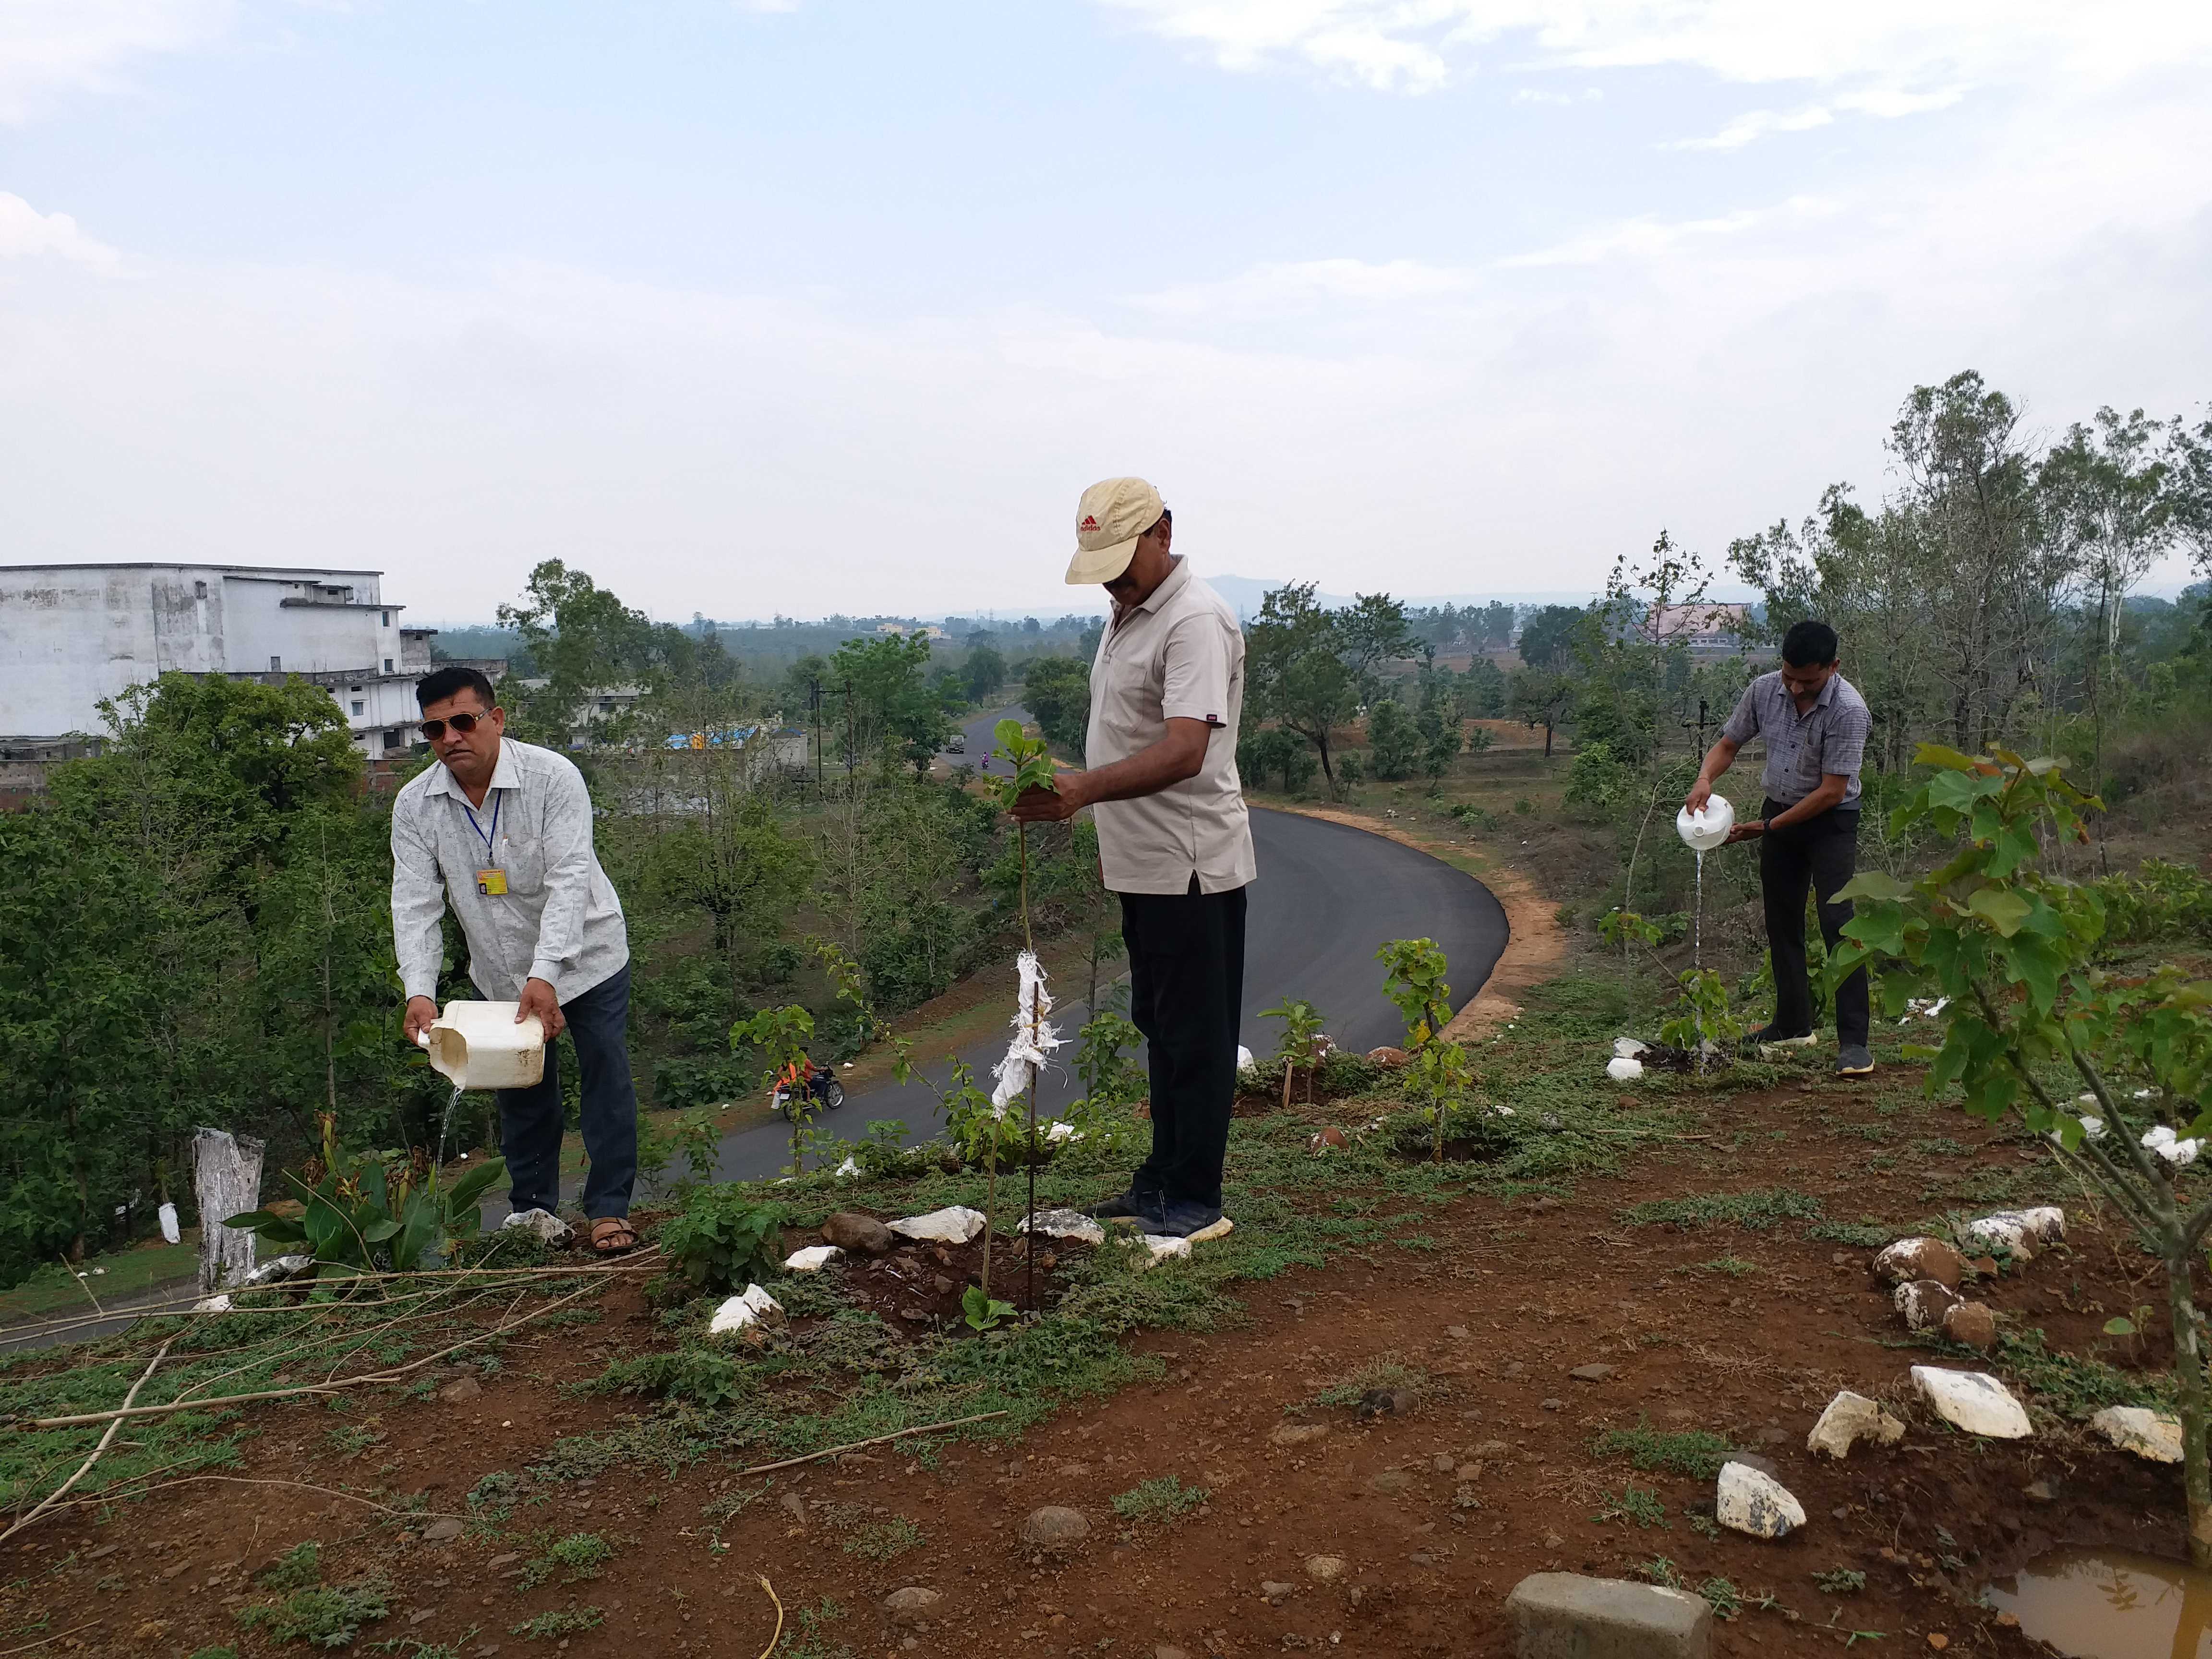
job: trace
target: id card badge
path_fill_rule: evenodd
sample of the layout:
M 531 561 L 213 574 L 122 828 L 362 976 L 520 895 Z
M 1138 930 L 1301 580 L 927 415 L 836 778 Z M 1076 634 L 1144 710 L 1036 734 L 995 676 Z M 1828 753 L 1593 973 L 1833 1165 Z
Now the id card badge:
M 475 877 L 477 890 L 483 896 L 505 896 L 508 891 L 506 871 L 499 867 L 488 867 L 477 871 Z

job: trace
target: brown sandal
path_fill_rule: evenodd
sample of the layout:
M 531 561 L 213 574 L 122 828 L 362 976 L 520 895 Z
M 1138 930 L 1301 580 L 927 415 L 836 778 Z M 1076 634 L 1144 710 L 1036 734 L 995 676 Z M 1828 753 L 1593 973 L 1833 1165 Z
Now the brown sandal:
M 625 1217 L 604 1217 L 593 1219 L 591 1228 L 591 1243 L 594 1254 L 602 1256 L 612 1256 L 625 1254 L 637 1247 L 640 1237 Z

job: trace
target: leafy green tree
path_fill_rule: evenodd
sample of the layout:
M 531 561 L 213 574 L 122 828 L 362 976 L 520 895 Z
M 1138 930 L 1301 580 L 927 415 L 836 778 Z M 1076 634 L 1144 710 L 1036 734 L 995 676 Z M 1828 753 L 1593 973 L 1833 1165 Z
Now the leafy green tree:
M 1556 727 L 1574 704 L 1577 686 L 1569 675 L 1547 668 L 1525 668 L 1516 672 L 1509 679 L 1509 706 L 1511 715 L 1533 727 L 1540 724 L 1545 732 L 1544 757 L 1552 757 Z
M 2046 848 L 2086 836 L 2083 815 L 2100 804 L 2072 785 L 2056 764 L 2000 750 L 1985 757 L 1923 744 L 1917 757 L 1931 773 L 1898 813 L 1957 849 L 1936 866 L 1911 880 L 1863 871 L 1839 893 L 1858 907 L 1826 975 L 1831 988 L 1859 967 L 1875 968 L 1887 1012 L 1900 1016 L 1911 996 L 1943 997 L 1942 1046 L 1907 1051 L 1930 1062 L 1924 1088 L 1932 1097 L 1956 1087 L 1968 1112 L 1994 1121 L 2014 1115 L 2108 1201 L 2166 1270 L 2192 1562 L 2212 1568 L 2212 1465 L 2209 1465 L 2204 1331 L 2192 1288 L 2212 1227 L 2212 1199 L 2178 1190 L 2179 1178 L 2212 1139 L 2212 990 L 2175 965 L 2114 974 L 2099 961 L 2107 921 L 2103 893 L 2051 872 Z
M 1292 584 L 1264 595 L 1261 614 L 1247 629 L 1247 716 L 1261 720 L 1273 719 L 1313 746 L 1333 798 L 1338 791 L 1332 748 L 1334 730 L 1351 720 L 1358 706 L 1358 678 L 1343 658 L 1335 616 L 1315 602 L 1316 583 Z
M 1462 723 L 1448 674 L 1431 667 L 1425 667 L 1420 680 L 1419 702 L 1413 723 L 1419 747 L 1418 767 L 1435 787 L 1448 772 L 1463 747 Z M 1480 735 L 1486 742 L 1489 733 L 1484 730 Z
M 1395 698 L 1385 696 L 1370 707 L 1366 721 L 1370 757 L 1376 777 L 1389 781 L 1401 780 L 1411 775 L 1422 760 L 1423 737 L 1413 717 Z
M 785 919 L 808 893 L 816 860 L 808 843 L 785 827 L 770 792 L 749 780 L 740 766 L 742 750 L 701 753 L 692 777 L 693 810 L 672 817 L 646 846 L 644 864 L 655 896 L 663 903 L 693 909 L 705 916 L 711 927 L 711 948 L 721 964 L 728 1024 L 743 1018 L 747 1012 L 744 994 L 760 952 L 781 939 Z
M 965 688 L 971 701 L 981 703 L 994 696 L 1007 681 L 1006 660 L 990 642 L 990 635 L 985 635 L 980 640 L 972 635 L 962 669 Z
M 917 634 L 852 640 L 839 647 L 830 664 L 830 677 L 842 718 L 844 753 L 849 767 L 875 759 L 886 769 L 901 759 L 922 774 L 952 732 L 953 722 L 944 696 L 929 684 L 930 641 Z
M 1090 708 L 1090 672 L 1087 661 L 1066 657 L 1041 656 L 1030 659 L 1024 666 L 1024 702 L 1045 739 L 1061 754 L 1080 760 L 1085 754 Z
M 1522 625 L 1517 649 L 1524 665 L 1539 669 L 1564 669 L 1571 657 L 1577 634 L 1585 620 L 1585 612 L 1579 607 L 1549 604 L 1534 611 Z
M 1272 726 L 1248 730 L 1240 737 L 1237 753 L 1239 774 L 1257 787 L 1266 787 L 1270 779 L 1279 780 L 1283 793 L 1293 795 L 1309 785 L 1318 768 L 1311 745 L 1285 729 Z

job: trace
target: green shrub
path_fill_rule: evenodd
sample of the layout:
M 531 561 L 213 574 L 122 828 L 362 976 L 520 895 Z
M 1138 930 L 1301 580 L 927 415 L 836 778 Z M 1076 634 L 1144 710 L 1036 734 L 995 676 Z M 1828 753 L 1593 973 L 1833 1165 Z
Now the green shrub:
M 708 1348 L 687 1346 L 671 1352 L 654 1352 L 611 1362 L 592 1384 L 593 1391 L 648 1395 L 689 1402 L 711 1408 L 731 1403 L 750 1393 L 750 1382 L 743 1368 L 728 1356 Z
M 347 1646 L 358 1636 L 362 1626 L 386 1617 L 392 1599 L 390 1586 L 380 1579 L 367 1578 L 345 1586 L 296 1589 L 279 1602 L 244 1608 L 234 1616 L 242 1629 L 264 1629 L 276 1642 L 300 1641 L 330 1650 Z
M 781 1261 L 780 1228 L 787 1214 L 781 1205 L 752 1200 L 743 1187 L 732 1184 L 696 1186 L 685 1196 L 681 1210 L 661 1224 L 658 1237 L 662 1246 L 697 1288 L 729 1292 L 770 1274 Z

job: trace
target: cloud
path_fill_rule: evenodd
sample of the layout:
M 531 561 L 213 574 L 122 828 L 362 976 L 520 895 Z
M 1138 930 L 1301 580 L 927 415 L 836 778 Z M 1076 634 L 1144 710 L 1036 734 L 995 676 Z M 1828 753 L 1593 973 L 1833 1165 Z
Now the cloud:
M 118 268 L 119 257 L 115 250 L 82 234 L 72 216 L 64 213 L 40 214 L 20 196 L 0 191 L 0 260 L 52 254 L 105 274 Z
M 8 0 L 0 6 L 0 123 L 21 125 L 72 93 L 113 93 L 126 87 L 128 66 L 149 56 L 201 46 L 225 33 L 235 16 L 234 0 Z
M 1165 317 L 1244 317 L 1297 315 L 1346 307 L 1387 306 L 1427 300 L 1466 291 L 1474 278 L 1469 272 L 1408 259 L 1382 262 L 1341 258 L 1290 263 L 1267 263 L 1218 282 L 1185 285 L 1132 298 L 1128 303 L 1136 310 Z
M 1674 141 L 1665 149 L 1727 150 L 1738 149 L 1769 134 L 1804 131 L 1830 125 L 1839 112 L 1860 113 L 1881 118 L 1895 118 L 1950 106 L 1966 95 L 1965 88 L 1954 87 L 1917 94 L 1893 88 L 1876 88 L 1787 112 L 1756 110 L 1737 117 L 1711 137 Z
M 1567 7 L 1549 0 L 1097 0 L 1163 38 L 1196 46 L 1233 72 L 1291 64 L 1387 92 L 1425 93 L 1476 70 L 1480 51 L 1523 70 L 1686 67 L 1741 84 L 1798 82 L 1910 96 L 1930 88 L 2063 77 L 2087 86 L 2160 64 L 2200 61 L 2212 50 L 2212 9 L 2199 0 L 2115 0 L 2091 7 L 2072 0 L 1856 0 L 1851 3 L 1775 4 L 1773 0 L 1589 0 Z

